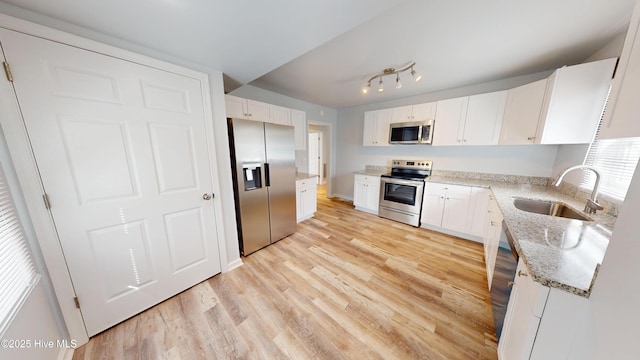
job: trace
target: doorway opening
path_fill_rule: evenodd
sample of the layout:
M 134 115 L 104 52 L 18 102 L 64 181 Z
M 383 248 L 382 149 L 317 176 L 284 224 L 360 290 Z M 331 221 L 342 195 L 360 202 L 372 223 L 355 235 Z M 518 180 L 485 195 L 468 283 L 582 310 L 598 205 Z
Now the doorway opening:
M 326 191 L 318 192 L 318 194 L 322 193 L 324 197 L 331 197 L 331 162 L 332 158 L 331 149 L 331 135 L 332 129 L 331 124 L 321 122 L 309 121 L 308 130 L 308 173 L 317 175 L 317 184 L 320 186 L 326 186 Z

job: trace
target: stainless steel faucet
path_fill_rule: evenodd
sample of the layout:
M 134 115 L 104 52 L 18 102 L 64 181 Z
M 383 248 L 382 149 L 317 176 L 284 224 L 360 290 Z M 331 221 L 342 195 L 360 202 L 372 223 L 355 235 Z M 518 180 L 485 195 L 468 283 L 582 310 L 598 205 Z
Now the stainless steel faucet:
M 595 214 L 597 210 L 603 210 L 603 206 L 597 203 L 597 198 L 599 190 L 599 185 L 601 176 L 600 172 L 596 169 L 590 166 L 584 165 L 577 165 L 568 168 L 558 175 L 554 182 L 554 186 L 558 187 L 561 183 L 565 175 L 569 172 L 573 170 L 580 169 L 586 169 L 590 170 L 594 172 L 596 176 L 594 187 L 590 198 L 588 198 L 583 211 L 589 214 Z

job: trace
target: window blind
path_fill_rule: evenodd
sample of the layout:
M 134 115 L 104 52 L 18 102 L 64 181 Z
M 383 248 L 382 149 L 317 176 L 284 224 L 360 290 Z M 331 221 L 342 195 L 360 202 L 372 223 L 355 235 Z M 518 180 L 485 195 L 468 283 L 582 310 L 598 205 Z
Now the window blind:
M 617 139 L 595 140 L 590 147 L 584 162 L 585 165 L 589 165 L 601 171 L 602 175 L 600 186 L 600 193 L 605 194 L 617 200 L 624 200 L 640 156 L 640 138 L 626 138 L 622 139 Z M 580 186 L 587 189 L 592 189 L 595 179 L 595 175 L 591 172 L 586 173 Z
M 9 190 L 5 174 L 0 163 L 0 337 L 2 336 L 40 277 L 36 271 L 25 239 L 24 232 L 16 211 L 14 203 Z
M 602 175 L 600 183 L 600 193 L 607 195 L 613 199 L 623 201 L 625 197 L 640 156 L 640 138 L 604 139 L 599 139 L 599 134 L 602 123 L 603 117 L 602 115 L 594 139 L 590 145 L 584 160 L 583 164 L 592 166 L 600 171 Z M 595 174 L 590 171 L 584 171 L 582 180 L 579 187 L 590 190 L 594 188 Z M 608 94 L 602 114 L 606 111 L 609 99 Z M 609 95 L 611 90 L 610 86 Z

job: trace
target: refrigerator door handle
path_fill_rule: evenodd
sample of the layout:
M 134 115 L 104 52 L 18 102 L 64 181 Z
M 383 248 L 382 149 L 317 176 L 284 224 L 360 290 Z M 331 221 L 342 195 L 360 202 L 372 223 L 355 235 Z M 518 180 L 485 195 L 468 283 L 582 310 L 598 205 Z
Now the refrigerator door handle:
M 268 188 L 270 185 L 270 176 L 269 163 L 265 163 L 264 165 L 265 171 L 265 184 Z

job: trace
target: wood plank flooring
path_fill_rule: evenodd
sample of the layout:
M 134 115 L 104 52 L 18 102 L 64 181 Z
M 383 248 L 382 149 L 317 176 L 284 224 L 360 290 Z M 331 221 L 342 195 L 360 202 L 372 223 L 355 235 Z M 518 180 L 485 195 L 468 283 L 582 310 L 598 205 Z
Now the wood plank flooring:
M 92 338 L 89 343 L 76 350 L 73 359 L 480 359 L 496 359 L 496 342 L 481 244 L 398 223 L 354 210 L 351 203 L 326 198 L 320 194 L 316 216 L 299 224 L 296 234 L 244 258 L 244 266 L 212 278 Z

